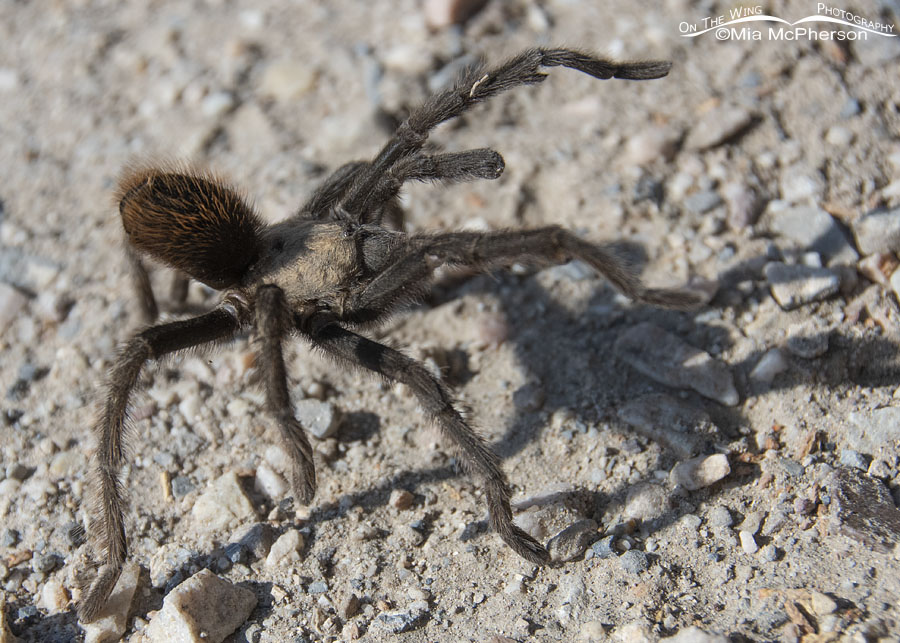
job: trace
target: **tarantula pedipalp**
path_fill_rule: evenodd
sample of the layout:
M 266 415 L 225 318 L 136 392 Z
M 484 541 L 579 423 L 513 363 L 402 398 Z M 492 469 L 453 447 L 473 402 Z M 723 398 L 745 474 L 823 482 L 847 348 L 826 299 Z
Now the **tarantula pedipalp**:
M 560 264 L 575 258 L 585 261 L 633 300 L 669 307 L 692 307 L 703 299 L 688 290 L 647 289 L 612 249 L 588 242 L 557 226 L 518 231 L 407 234 L 381 226 L 404 183 L 411 180 L 450 182 L 498 178 L 504 167 L 502 156 L 489 148 L 429 156 L 422 149 L 430 131 L 479 102 L 515 86 L 539 83 L 546 77 L 541 67 L 566 66 L 598 78 L 653 79 L 667 75 L 669 62 L 611 62 L 569 49 L 531 49 L 492 69 L 477 67 L 467 70 L 454 86 L 431 97 L 406 120 L 372 161 L 348 163 L 329 176 L 295 217 L 274 225 L 264 225 L 239 194 L 210 175 L 172 167 L 129 169 L 119 184 L 119 206 L 144 315 L 152 322 L 158 309 L 139 255 L 147 255 L 224 293 L 214 310 L 197 317 L 149 326 L 126 343 L 110 373 L 107 398 L 95 428 L 98 442 L 96 456 L 98 505 L 90 529 L 102 553 L 101 566 L 78 610 L 83 622 L 97 619 L 119 575 L 127 553 L 119 472 L 124 463 L 123 434 L 129 399 L 144 364 L 182 350 L 226 341 L 244 329 L 253 329 L 259 340 L 258 364 L 265 389 L 265 406 L 292 461 L 291 489 L 298 502 L 310 503 L 316 490 L 316 477 L 311 444 L 292 410 L 281 343 L 298 335 L 337 361 L 406 384 L 444 435 L 457 449 L 463 468 L 483 483 L 491 526 L 515 552 L 538 565 L 549 560 L 546 548 L 513 523 L 509 484 L 496 456 L 455 407 L 449 390 L 421 364 L 354 331 L 372 326 L 425 291 L 436 266 L 461 265 L 483 269 L 524 260 Z M 183 299 L 186 280 L 181 278 L 176 289 Z

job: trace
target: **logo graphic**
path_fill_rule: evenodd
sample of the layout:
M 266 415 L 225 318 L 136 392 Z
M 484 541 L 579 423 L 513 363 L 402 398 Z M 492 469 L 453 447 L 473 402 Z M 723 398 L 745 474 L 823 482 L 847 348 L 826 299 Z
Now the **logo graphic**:
M 703 18 L 700 22 L 694 23 L 683 21 L 679 24 L 679 32 L 683 37 L 694 38 L 713 31 L 717 40 L 751 40 L 755 41 L 770 40 L 794 41 L 799 40 L 827 40 L 866 41 L 870 35 L 890 38 L 898 37 L 893 24 L 874 21 L 849 11 L 820 2 L 816 5 L 816 13 L 799 19 L 792 22 L 776 16 L 764 14 L 762 6 L 739 6 L 730 10 L 729 14 Z M 776 23 L 764 29 L 754 24 L 761 22 Z M 817 23 L 823 23 L 833 28 L 829 28 Z

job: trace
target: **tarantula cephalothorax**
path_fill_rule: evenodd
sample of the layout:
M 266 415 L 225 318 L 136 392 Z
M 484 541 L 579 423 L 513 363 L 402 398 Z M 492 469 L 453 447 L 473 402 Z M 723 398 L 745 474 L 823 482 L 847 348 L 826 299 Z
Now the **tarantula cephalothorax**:
M 291 336 L 300 336 L 339 363 L 367 370 L 407 385 L 447 440 L 455 446 L 464 469 L 483 483 L 491 526 L 516 553 L 537 564 L 548 562 L 547 549 L 513 523 L 509 485 L 496 455 L 456 409 L 450 391 L 421 364 L 354 331 L 373 325 L 425 291 L 436 266 L 455 265 L 482 269 L 525 260 L 558 264 L 577 258 L 593 267 L 631 299 L 667 307 L 691 307 L 702 299 L 691 291 L 647 289 L 612 250 L 586 241 L 557 226 L 518 231 L 407 234 L 381 226 L 384 217 L 393 215 L 401 186 L 408 180 L 449 182 L 497 178 L 505 168 L 502 157 L 490 148 L 432 155 L 422 152 L 429 131 L 474 105 L 512 87 L 542 82 L 541 67 L 564 66 L 604 79 L 653 79 L 667 75 L 669 62 L 612 62 L 567 49 L 531 49 L 492 69 L 469 68 L 454 86 L 433 96 L 412 113 L 373 160 L 346 164 L 329 176 L 294 217 L 274 225 L 265 225 L 241 196 L 209 175 L 175 167 L 128 169 L 119 184 L 119 206 L 144 315 L 151 323 L 157 315 L 156 302 L 139 255 L 148 255 L 183 274 L 175 289 L 174 298 L 184 300 L 188 276 L 224 292 L 219 304 L 209 312 L 192 318 L 149 326 L 126 343 L 110 372 L 107 397 L 96 426 L 97 504 L 89 530 L 101 555 L 99 572 L 79 606 L 82 621 L 96 620 L 115 584 L 126 556 L 122 485 L 118 474 L 124 463 L 123 434 L 129 399 L 144 363 L 179 351 L 225 341 L 250 328 L 258 339 L 258 365 L 265 392 L 265 406 L 292 461 L 291 489 L 297 502 L 310 503 L 317 487 L 312 448 L 289 399 L 282 343 Z

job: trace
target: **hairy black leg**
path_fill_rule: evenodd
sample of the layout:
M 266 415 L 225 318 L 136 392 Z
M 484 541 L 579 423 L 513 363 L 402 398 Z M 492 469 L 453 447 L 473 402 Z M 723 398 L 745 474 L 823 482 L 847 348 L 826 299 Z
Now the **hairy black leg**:
M 170 353 L 229 338 L 239 330 L 240 324 L 233 309 L 224 306 L 199 317 L 154 326 L 141 331 L 125 345 L 109 375 L 107 397 L 101 414 L 94 428 L 97 440 L 96 459 L 96 506 L 93 512 L 90 531 L 95 543 L 95 551 L 102 552 L 102 567 L 79 605 L 79 617 L 84 622 L 91 622 L 99 616 L 120 574 L 127 552 L 123 515 L 123 493 L 119 473 L 124 461 L 123 433 L 126 425 L 129 399 L 144 364 L 151 359 L 158 359 Z
M 324 217 L 338 202 L 344 195 L 362 169 L 368 166 L 368 161 L 354 161 L 341 166 L 325 179 L 322 184 L 318 187 L 310 198 L 301 208 L 299 213 L 302 217 L 319 219 Z
M 317 329 L 307 329 L 314 344 L 331 356 L 349 365 L 365 368 L 389 379 L 406 384 L 414 394 L 423 410 L 435 421 L 444 436 L 456 445 L 462 465 L 468 474 L 479 477 L 484 485 L 491 526 L 514 551 L 531 562 L 542 564 L 549 560 L 548 552 L 540 543 L 514 524 L 510 502 L 510 488 L 497 456 L 486 443 L 467 423 L 455 408 L 449 391 L 427 371 L 424 366 L 399 352 L 333 324 L 329 324 Z
M 467 70 L 453 87 L 435 94 L 409 116 L 368 167 L 363 170 L 344 201 L 344 208 L 353 217 L 359 215 L 370 191 L 376 186 L 381 176 L 403 157 L 421 148 L 427 139 L 429 132 L 441 123 L 458 116 L 477 103 L 514 87 L 539 83 L 547 76 L 539 70 L 543 67 L 561 66 L 571 68 L 601 79 L 618 78 L 637 80 L 658 78 L 666 75 L 671 65 L 667 62 L 656 61 L 619 63 L 598 58 L 581 52 L 565 49 L 530 49 L 493 69 L 485 70 L 481 67 L 474 67 Z
M 274 285 L 263 285 L 257 290 L 256 313 L 256 324 L 260 342 L 259 365 L 265 391 L 267 411 L 277 423 L 284 446 L 292 462 L 292 492 L 299 503 L 307 504 L 313 499 L 316 488 L 316 478 L 312 448 L 303 428 L 295 416 L 288 392 L 287 378 L 282 349 L 282 340 L 292 331 L 292 316 L 282 290 Z
M 125 250 L 134 287 L 138 300 L 139 311 L 142 323 L 147 324 L 153 323 L 157 319 L 159 312 L 148 272 L 139 255 L 129 247 Z
M 687 290 L 646 288 L 626 263 L 611 248 L 589 243 L 557 225 L 530 230 L 490 232 L 456 232 L 434 235 L 422 235 L 409 238 L 406 252 L 401 251 L 397 260 L 348 301 L 342 319 L 360 323 L 372 321 L 391 309 L 394 304 L 419 294 L 425 289 L 435 267 L 439 265 L 464 265 L 477 268 L 487 268 L 493 265 L 529 260 L 559 264 L 577 258 L 590 265 L 622 292 L 633 300 L 666 307 L 689 308 L 703 302 L 701 295 Z
M 475 149 L 461 152 L 436 155 L 415 154 L 401 159 L 385 174 L 360 205 L 359 222 L 379 224 L 384 209 L 381 205 L 393 202 L 398 195 L 404 183 L 408 181 L 442 181 L 446 183 L 462 182 L 483 179 L 493 180 L 500 177 L 505 166 L 502 156 L 494 150 L 486 149 Z

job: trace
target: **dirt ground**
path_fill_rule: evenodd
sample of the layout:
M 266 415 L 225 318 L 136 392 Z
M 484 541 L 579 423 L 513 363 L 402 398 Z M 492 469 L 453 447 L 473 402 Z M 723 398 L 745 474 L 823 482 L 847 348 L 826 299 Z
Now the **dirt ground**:
M 298 339 L 287 353 L 292 396 L 336 414 L 336 433 L 315 441 L 320 489 L 308 509 L 285 500 L 284 455 L 274 444 L 256 378 L 252 335 L 215 352 L 178 357 L 147 368 L 134 399 L 125 482 L 130 558 L 142 567 L 123 638 L 139 641 L 171 588 L 203 567 L 254 593 L 258 604 L 227 641 L 641 641 L 900 640 L 900 412 L 897 237 L 875 231 L 877 251 L 861 239 L 861 217 L 879 209 L 897 221 L 900 203 L 900 38 L 869 32 L 867 40 L 769 39 L 770 22 L 734 25 L 763 30 L 763 41 L 681 34 L 687 27 L 751 4 L 670 0 L 646 12 L 631 3 L 495 0 L 462 25 L 429 27 L 421 1 L 78 2 L 0 2 L 0 586 L 9 632 L 24 641 L 84 641 L 74 609 L 90 571 L 84 534 L 93 420 L 117 347 L 140 326 L 112 193 L 122 167 L 137 159 L 187 159 L 220 172 L 247 193 L 267 222 L 288 218 L 328 173 L 349 160 L 372 157 L 411 108 L 480 57 L 495 62 L 533 46 L 571 45 L 619 59 L 671 59 L 671 74 L 654 81 L 601 80 L 556 67 L 543 84 L 513 90 L 439 128 L 431 139 L 436 151 L 491 147 L 503 154 L 507 169 L 497 181 L 409 186 L 404 195 L 407 231 L 565 226 L 587 239 L 617 243 L 650 285 L 715 284 L 717 294 L 698 312 L 669 311 L 631 303 L 581 263 L 541 269 L 524 264 L 486 275 L 440 271 L 432 295 L 370 334 L 420 359 L 449 384 L 499 454 L 513 487 L 519 524 L 541 539 L 550 546 L 562 562 L 539 568 L 519 558 L 489 531 L 479 482 L 465 475 L 406 387 L 338 367 Z M 889 0 L 839 5 L 856 16 L 900 31 L 900 6 Z M 213 498 L 217 523 L 198 518 L 214 484 L 235 473 L 241 485 L 236 499 Z M 791 22 L 817 13 L 817 2 L 763 4 L 760 11 Z M 272 561 L 271 540 L 295 529 L 302 538 L 299 554 Z M 166 320 L 183 314 L 167 299 L 171 274 L 161 267 L 152 274 Z M 192 283 L 187 312 L 211 307 L 218 294 Z

